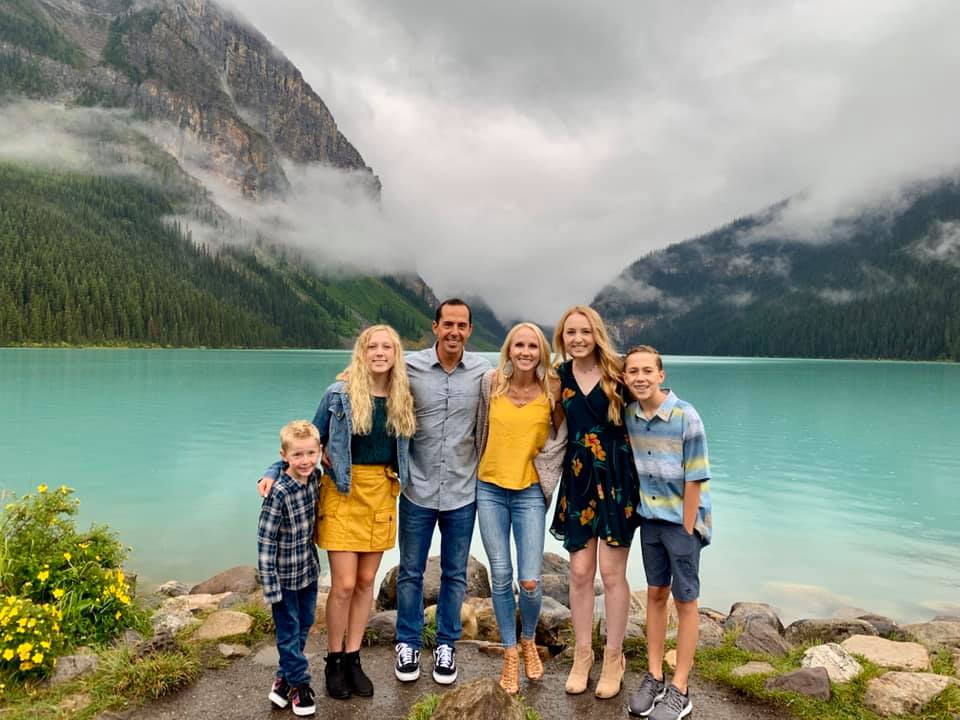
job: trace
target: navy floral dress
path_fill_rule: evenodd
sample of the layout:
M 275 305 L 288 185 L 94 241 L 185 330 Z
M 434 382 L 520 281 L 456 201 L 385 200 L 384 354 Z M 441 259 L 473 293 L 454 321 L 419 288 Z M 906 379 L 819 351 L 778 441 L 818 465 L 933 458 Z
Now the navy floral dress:
M 561 383 L 561 400 L 566 416 L 569 437 L 564 459 L 556 508 L 550 530 L 553 536 L 562 541 L 568 553 L 584 548 L 591 538 L 598 537 L 611 546 L 629 547 L 639 520 L 636 510 L 639 500 L 637 475 L 625 425 L 616 426 L 610 423 L 607 416 L 609 401 L 599 383 L 585 396 L 573 376 L 571 360 L 558 367 Z

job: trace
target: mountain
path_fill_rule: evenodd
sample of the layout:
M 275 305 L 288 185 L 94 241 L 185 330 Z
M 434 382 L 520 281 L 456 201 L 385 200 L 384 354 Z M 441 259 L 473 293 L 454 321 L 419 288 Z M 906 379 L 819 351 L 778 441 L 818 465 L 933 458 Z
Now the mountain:
M 610 325 L 611 332 L 621 347 L 647 342 L 670 354 L 839 358 L 878 358 L 960 360 L 960 183 L 954 180 L 921 184 L 911 188 L 897 208 L 867 212 L 834 224 L 825 237 L 801 241 L 781 230 L 792 199 L 752 216 L 740 219 L 717 230 L 640 258 L 600 291 L 592 303 Z
M 345 347 L 362 326 L 379 321 L 392 323 L 412 347 L 429 342 L 435 296 L 419 275 L 365 276 L 341 270 L 325 275 L 280 239 L 229 214 L 204 183 L 216 182 L 247 203 L 281 202 L 293 188 L 287 172 L 293 167 L 321 165 L 343 173 L 343 182 L 378 203 L 381 181 L 337 127 L 333 115 L 292 63 L 253 28 L 216 3 L 203 0 L 0 0 L 0 113 L 27 112 L 52 128 L 48 144 L 76 140 L 90 157 L 77 168 L 54 161 L 38 163 L 28 158 L 0 159 L 0 344 L 52 343 L 270 347 Z M 474 344 L 480 349 L 495 347 L 498 341 L 481 333 Z

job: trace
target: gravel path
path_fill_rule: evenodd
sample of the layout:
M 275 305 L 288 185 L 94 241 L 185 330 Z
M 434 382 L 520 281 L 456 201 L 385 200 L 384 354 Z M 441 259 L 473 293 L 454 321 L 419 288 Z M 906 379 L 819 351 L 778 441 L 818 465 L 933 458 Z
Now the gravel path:
M 222 720 L 225 716 L 235 720 L 293 717 L 289 711 L 272 710 L 267 695 L 275 666 L 275 648 L 267 643 L 249 657 L 234 662 L 226 668 L 207 671 L 201 679 L 187 689 L 135 711 L 130 716 L 140 720 Z M 393 676 L 394 653 L 390 646 L 366 647 L 361 654 L 365 670 L 375 684 L 375 697 L 337 701 L 323 696 L 321 637 L 311 637 L 307 650 L 317 694 L 317 717 L 341 720 L 403 720 L 410 706 L 422 695 L 447 689 L 432 682 L 429 671 L 431 660 L 426 653 L 422 658 L 423 673 L 417 683 L 399 683 Z M 559 658 L 545 662 L 545 678 L 537 683 L 521 682 L 521 691 L 527 702 L 549 720 L 583 717 L 592 720 L 622 719 L 628 717 L 626 711 L 627 692 L 638 684 L 638 675 L 628 671 L 623 692 L 613 700 L 597 701 L 590 691 L 580 696 L 568 696 L 563 689 L 569 663 Z M 744 701 L 727 689 L 696 679 L 691 686 L 695 709 L 689 717 L 704 720 L 786 720 L 777 710 Z M 499 677 L 501 658 L 479 652 L 474 645 L 465 643 L 458 647 L 458 662 L 461 682 L 484 676 Z M 591 673 L 594 681 L 599 673 L 599 662 Z

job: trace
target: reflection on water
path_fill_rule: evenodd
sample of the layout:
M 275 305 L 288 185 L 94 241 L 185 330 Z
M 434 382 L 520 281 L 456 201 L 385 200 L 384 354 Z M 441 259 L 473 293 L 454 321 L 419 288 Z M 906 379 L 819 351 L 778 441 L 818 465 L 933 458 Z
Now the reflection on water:
M 954 365 L 721 358 L 666 358 L 668 384 L 700 410 L 706 424 L 713 469 L 715 542 L 703 555 L 703 602 L 723 610 L 735 600 L 766 600 L 778 606 L 786 618 L 828 614 L 843 606 L 862 607 L 906 620 L 922 619 L 957 605 L 960 589 L 957 550 L 960 545 L 960 454 L 956 438 L 960 428 L 960 367 Z M 292 418 L 310 418 L 323 390 L 349 358 L 344 351 L 193 351 L 0 349 L 0 485 L 21 492 L 40 482 L 77 487 L 84 522 L 108 522 L 134 549 L 130 563 L 146 581 L 199 580 L 232 564 L 255 563 L 255 529 L 259 503 L 253 486 L 259 474 L 278 454 L 277 429 Z M 629 571 L 634 586 L 644 585 L 639 553 L 633 553 Z M 546 549 L 563 554 L 558 542 L 548 535 Z M 384 570 L 397 562 L 395 550 L 384 557 Z M 473 553 L 484 555 L 477 534 Z

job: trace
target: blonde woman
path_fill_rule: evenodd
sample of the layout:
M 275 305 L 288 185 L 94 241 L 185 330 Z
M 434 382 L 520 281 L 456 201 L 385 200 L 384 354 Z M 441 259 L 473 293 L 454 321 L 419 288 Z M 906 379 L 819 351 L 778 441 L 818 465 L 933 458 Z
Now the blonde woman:
M 624 423 L 621 381 L 622 365 L 599 315 L 589 306 L 576 305 L 563 314 L 555 329 L 554 350 L 559 357 L 560 401 L 567 421 L 568 439 L 551 533 L 563 542 L 570 555 L 570 604 L 576 644 L 574 662 L 565 686 L 568 693 L 579 694 L 586 690 L 594 657 L 591 646 L 595 574 L 599 565 L 604 594 L 607 635 L 602 670 L 594 694 L 599 698 L 612 698 L 620 692 L 625 665 L 622 648 L 629 608 L 630 590 L 626 577 L 627 556 L 637 524 L 636 510 L 639 498 L 635 466 Z
M 477 513 L 481 535 L 491 570 L 493 607 L 505 653 L 499 685 L 510 694 L 518 693 L 520 655 L 528 680 L 539 680 L 544 670 L 535 645 L 534 637 L 542 602 L 541 574 L 545 529 L 545 516 L 559 473 L 566 437 L 558 402 L 560 383 L 551 365 L 548 343 L 540 328 L 531 323 L 519 323 L 509 331 L 501 349 L 498 367 L 483 377 L 477 427 L 479 461 L 477 491 Z M 517 647 L 515 614 L 517 606 L 513 591 L 514 576 L 510 548 L 511 528 L 516 549 L 520 595 L 519 606 L 521 623 L 520 652 Z
M 317 544 L 328 552 L 332 584 L 326 607 L 328 646 L 325 671 L 326 691 L 332 697 L 345 700 L 352 695 L 373 696 L 373 685 L 361 668 L 359 653 L 371 607 L 374 581 L 384 551 L 395 545 L 397 528 L 397 497 L 409 479 L 409 442 L 415 431 L 415 416 L 400 338 L 390 325 L 376 325 L 364 330 L 356 340 L 350 364 L 323 395 L 313 421 L 320 433 L 329 467 L 321 482 L 317 526 Z

